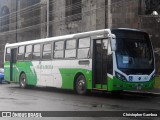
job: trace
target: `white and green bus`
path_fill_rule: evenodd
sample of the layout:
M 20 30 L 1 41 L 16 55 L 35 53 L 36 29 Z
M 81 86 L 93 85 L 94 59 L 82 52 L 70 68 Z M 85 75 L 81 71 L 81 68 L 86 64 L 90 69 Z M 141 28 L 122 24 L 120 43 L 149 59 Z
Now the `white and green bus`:
M 14 82 L 19 83 L 21 88 L 25 88 L 28 86 L 38 86 L 53 87 L 58 88 L 75 90 L 79 94 L 85 94 L 89 90 L 95 90 L 118 91 L 125 90 L 148 89 L 152 89 L 154 85 L 155 69 L 154 55 L 152 45 L 148 34 L 142 31 L 137 30 L 133 29 L 103 29 L 99 30 L 74 34 L 62 36 L 47 38 L 11 44 L 6 44 L 5 49 L 4 66 L 5 80 L 10 82 Z

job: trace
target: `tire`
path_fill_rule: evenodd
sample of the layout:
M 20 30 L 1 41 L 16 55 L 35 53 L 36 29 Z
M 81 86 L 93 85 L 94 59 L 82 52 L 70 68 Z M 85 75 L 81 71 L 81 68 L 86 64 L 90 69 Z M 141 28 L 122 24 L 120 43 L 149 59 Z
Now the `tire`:
M 24 88 L 23 89 L 27 87 L 26 80 L 26 74 L 24 73 L 23 72 L 20 76 L 19 80 L 20 88 Z
M 85 77 L 82 75 L 81 75 L 77 77 L 75 85 L 75 89 L 77 94 L 81 95 L 85 95 L 87 93 L 86 82 Z

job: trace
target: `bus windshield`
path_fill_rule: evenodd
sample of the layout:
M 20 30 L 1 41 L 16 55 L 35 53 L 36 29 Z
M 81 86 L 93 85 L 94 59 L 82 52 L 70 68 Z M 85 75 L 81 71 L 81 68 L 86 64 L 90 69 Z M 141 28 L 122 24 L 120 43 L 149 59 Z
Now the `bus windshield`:
M 117 67 L 120 69 L 125 69 L 137 71 L 138 70 L 153 70 L 154 68 L 154 62 L 152 48 L 151 43 L 149 39 L 149 37 L 146 33 L 140 32 L 131 32 L 124 34 L 117 34 L 116 38 L 117 46 L 116 54 L 117 62 Z

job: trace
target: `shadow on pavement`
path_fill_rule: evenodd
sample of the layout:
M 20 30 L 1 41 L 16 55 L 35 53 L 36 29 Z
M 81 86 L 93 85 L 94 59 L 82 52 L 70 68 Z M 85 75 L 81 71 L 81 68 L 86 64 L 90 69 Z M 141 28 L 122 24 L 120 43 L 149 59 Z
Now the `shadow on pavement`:
M 149 101 L 147 100 L 152 99 L 156 97 L 160 97 L 158 96 L 153 94 L 143 93 L 128 91 L 124 91 L 119 94 L 114 94 L 110 92 L 93 91 L 92 91 L 90 91 L 85 95 L 83 96 L 93 97 L 108 98 L 115 99 L 130 100 L 142 100 Z M 40 91 L 54 93 L 67 94 L 81 96 L 83 95 L 78 95 L 72 90 L 61 89 L 49 87 L 31 87 L 33 86 L 30 87 L 26 89 L 23 90 L 25 90 Z M 16 89 L 22 90 L 21 89 L 23 88 L 20 88 L 18 84 L 13 85 L 9 86 L 9 88 Z

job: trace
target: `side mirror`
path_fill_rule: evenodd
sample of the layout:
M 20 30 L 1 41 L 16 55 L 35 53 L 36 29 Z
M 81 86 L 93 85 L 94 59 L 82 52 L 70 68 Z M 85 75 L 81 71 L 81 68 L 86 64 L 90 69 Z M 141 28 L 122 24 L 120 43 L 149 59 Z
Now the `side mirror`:
M 117 47 L 116 43 L 116 39 L 115 35 L 112 34 L 111 39 L 111 47 L 112 51 L 116 51 Z

